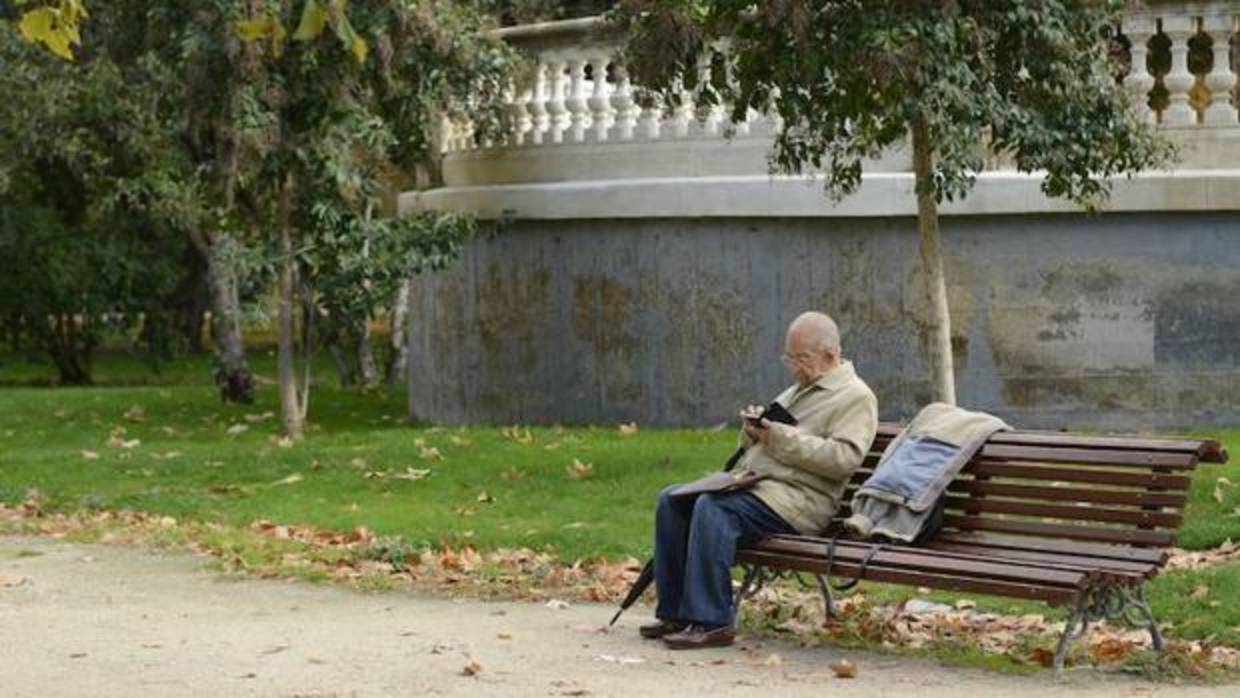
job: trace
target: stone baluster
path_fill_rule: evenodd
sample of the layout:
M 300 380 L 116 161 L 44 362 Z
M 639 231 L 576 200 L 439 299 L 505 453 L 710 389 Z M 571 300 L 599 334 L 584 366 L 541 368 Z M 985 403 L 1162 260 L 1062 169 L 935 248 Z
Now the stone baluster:
M 566 81 L 565 76 L 566 62 L 562 56 L 553 56 L 548 59 L 548 68 L 550 75 L 550 93 L 547 103 L 547 109 L 550 119 L 550 128 L 551 142 L 558 144 L 563 142 L 563 135 L 570 125 L 570 117 L 565 101 Z
M 1203 115 L 1203 123 L 1208 126 L 1226 126 L 1233 127 L 1237 125 L 1238 114 L 1233 102 L 1233 91 L 1237 82 L 1237 77 L 1230 64 L 1230 40 L 1236 29 L 1236 17 L 1230 13 L 1203 17 L 1203 29 L 1212 40 L 1213 66 L 1212 70 L 1205 78 L 1205 85 L 1210 90 L 1211 100 Z
M 678 76 L 674 79 L 671 92 L 675 97 L 676 101 L 672 109 L 671 122 L 673 137 L 682 138 L 688 136 L 690 125 L 693 119 L 693 96 L 688 90 L 684 89 L 682 78 Z
M 526 133 L 530 130 L 532 122 L 527 107 L 530 97 L 529 91 L 518 91 L 511 82 L 507 92 L 509 112 L 511 119 L 511 134 L 509 140 L 510 145 L 519 147 L 525 143 Z
M 607 140 L 608 132 L 614 121 L 614 117 L 611 106 L 609 87 L 607 80 L 607 68 L 612 59 L 609 53 L 597 53 L 591 57 L 590 62 L 593 86 L 593 92 L 589 100 L 593 123 L 593 134 L 595 142 L 603 142 Z
M 456 150 L 461 151 L 471 150 L 475 148 L 473 127 L 472 123 L 467 119 L 463 117 L 458 117 L 455 121 L 454 131 L 456 135 Z
M 569 109 L 571 125 L 571 142 L 580 143 L 585 140 L 585 133 L 591 122 L 591 117 L 586 98 L 585 72 L 587 63 L 585 57 L 579 54 L 571 54 L 568 58 L 569 82 L 569 93 L 564 105 Z
M 1196 32 L 1196 18 L 1186 15 L 1170 15 L 1162 18 L 1162 29 L 1171 42 L 1171 54 L 1172 60 L 1170 70 L 1164 78 L 1164 83 L 1169 93 L 1169 105 L 1163 114 L 1162 125 L 1179 127 L 1196 125 L 1197 114 L 1190 102 L 1189 92 L 1195 84 L 1195 76 L 1189 71 L 1187 61 L 1189 49 L 1188 41 Z
M 547 87 L 546 73 L 547 67 L 545 63 L 540 60 L 535 68 L 534 81 L 527 109 L 530 115 L 532 123 L 529 140 L 535 145 L 541 145 L 544 141 L 544 134 L 548 131 L 550 117 L 546 107 Z
M 614 67 L 616 83 L 616 87 L 611 96 L 611 106 L 616 119 L 612 130 L 611 137 L 616 140 L 626 141 L 632 139 L 637 122 L 638 110 L 632 95 L 632 85 L 625 66 L 617 61 Z
M 736 107 L 732 101 L 722 106 L 721 112 L 722 118 L 729 123 L 729 127 L 735 136 L 748 136 L 751 131 L 751 124 L 757 113 L 751 108 L 747 109 L 742 121 L 732 123 L 731 119 Z M 731 51 L 732 47 L 730 40 L 725 39 L 720 42 L 718 49 L 723 56 L 724 60 L 725 80 L 731 91 L 736 92 L 737 82 L 735 76 L 735 68 L 736 60 Z
M 439 125 L 434 135 L 435 140 L 438 152 L 442 154 L 453 152 L 453 126 L 449 117 L 445 114 L 440 116 L 439 121 Z
M 1123 20 L 1122 31 L 1130 40 L 1131 67 L 1128 75 L 1124 77 L 1123 83 L 1130 95 L 1134 110 L 1140 119 L 1147 123 L 1155 123 L 1156 115 L 1149 105 L 1149 94 L 1157 82 L 1148 70 L 1149 42 L 1156 32 L 1156 26 L 1154 20 L 1148 17 L 1128 17 Z
M 653 91 L 650 95 L 650 103 L 642 108 L 639 120 L 639 132 L 641 137 L 651 140 L 658 140 L 661 135 L 661 131 L 664 107 L 664 102 L 661 94 Z
M 720 113 L 721 109 L 720 105 L 710 102 L 706 96 L 711 78 L 711 65 L 712 53 L 710 49 L 704 49 L 698 59 L 697 70 L 698 84 L 694 92 L 695 112 L 695 130 L 704 135 L 714 136 L 719 134 L 721 119 Z

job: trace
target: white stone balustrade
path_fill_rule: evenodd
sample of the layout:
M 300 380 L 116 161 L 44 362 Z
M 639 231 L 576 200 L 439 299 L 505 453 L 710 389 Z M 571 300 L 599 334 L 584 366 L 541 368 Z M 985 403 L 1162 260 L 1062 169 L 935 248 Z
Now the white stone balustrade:
M 754 129 L 755 122 L 765 122 L 765 116 L 754 114 L 743 124 L 727 124 L 730 111 L 725 105 L 709 104 L 700 99 L 700 90 L 682 90 L 672 109 L 638 103 L 637 90 L 618 61 L 619 38 L 597 17 L 501 30 L 497 33 L 531 55 L 537 65 L 529 84 L 509 91 L 512 136 L 496 146 L 523 147 L 720 137 L 726 132 L 742 137 L 768 129 Z M 1122 83 L 1132 95 L 1135 107 L 1143 119 L 1171 128 L 1238 128 L 1236 59 L 1240 54 L 1240 1 L 1218 0 L 1211 2 L 1152 2 L 1144 9 L 1124 17 L 1120 29 L 1130 45 L 1131 66 Z M 442 143 L 444 153 L 481 149 L 470 123 L 456 122 Z M 1150 66 L 1157 57 L 1170 66 L 1155 76 Z M 1208 44 L 1210 49 L 1198 52 L 1202 60 L 1191 60 L 1193 46 Z M 1164 46 L 1160 54 L 1153 46 L 1158 41 Z M 697 68 L 705 76 L 706 60 Z
M 402 196 L 404 210 L 423 208 L 472 210 L 487 215 L 556 218 L 697 215 L 768 215 L 858 216 L 911 214 L 912 164 L 908 148 L 895 147 L 866 162 L 861 190 L 841 202 L 829 201 L 807 176 L 771 176 L 769 160 L 773 135 L 784 127 L 777 115 L 750 111 L 743 123 L 731 123 L 731 105 L 709 103 L 685 80 L 667 96 L 652 95 L 633 82 L 618 57 L 621 37 L 598 17 L 500 29 L 497 34 L 531 59 L 532 67 L 507 90 L 509 135 L 487 143 L 463 114 L 443 119 L 435 142 L 441 158 L 432 189 Z M 1129 68 L 1120 80 L 1140 118 L 1159 127 L 1179 148 L 1179 158 L 1169 170 L 1115 179 L 1111 210 L 1240 210 L 1240 125 L 1237 62 L 1240 58 L 1240 0 L 1194 2 L 1151 0 L 1123 17 L 1118 28 L 1129 50 Z M 1037 174 L 1016 172 L 1009 158 L 991 153 L 969 198 L 944 209 L 962 215 L 1076 210 L 1073 204 L 1045 197 Z

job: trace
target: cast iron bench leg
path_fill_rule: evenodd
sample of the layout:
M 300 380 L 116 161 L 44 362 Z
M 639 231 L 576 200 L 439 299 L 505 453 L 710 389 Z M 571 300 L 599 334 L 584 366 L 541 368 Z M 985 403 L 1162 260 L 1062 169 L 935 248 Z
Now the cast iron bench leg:
M 1153 649 L 1162 652 L 1164 645 L 1160 629 L 1145 596 L 1145 585 L 1130 586 L 1106 584 L 1091 587 L 1085 590 L 1068 620 L 1060 637 L 1054 657 L 1054 667 L 1057 674 L 1062 673 L 1067 652 L 1070 644 L 1087 633 L 1088 623 L 1110 619 L 1121 620 L 1134 627 L 1147 629 L 1150 634 Z

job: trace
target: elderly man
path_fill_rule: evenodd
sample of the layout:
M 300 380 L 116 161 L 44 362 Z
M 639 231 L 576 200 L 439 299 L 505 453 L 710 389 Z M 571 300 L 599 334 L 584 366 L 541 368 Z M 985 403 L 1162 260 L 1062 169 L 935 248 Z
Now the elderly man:
M 851 363 L 842 359 L 839 332 L 835 322 L 824 313 L 808 312 L 799 316 L 787 330 L 783 361 L 795 383 L 776 398 L 797 420 L 796 426 L 751 419 L 758 412 L 753 406 L 742 411 L 741 444 L 746 450 L 737 468 L 765 477 L 749 490 L 676 497 L 669 487 L 660 494 L 656 511 L 654 571 L 658 594 L 657 622 L 640 628 L 643 638 L 661 638 L 673 650 L 731 645 L 734 639 L 731 573 L 737 545 L 755 542 L 773 534 L 798 532 L 812 535 L 823 531 L 838 509 L 848 479 L 864 459 L 877 430 L 877 401 L 871 390 L 856 374 Z

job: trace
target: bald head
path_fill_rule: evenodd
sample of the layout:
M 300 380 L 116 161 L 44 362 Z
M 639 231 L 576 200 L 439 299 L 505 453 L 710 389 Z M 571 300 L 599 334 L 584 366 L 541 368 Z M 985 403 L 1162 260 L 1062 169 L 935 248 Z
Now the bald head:
M 837 325 L 828 315 L 813 311 L 803 313 L 794 320 L 788 328 L 785 346 L 785 363 L 797 382 L 803 385 L 808 385 L 833 368 L 839 363 L 841 352 L 840 332 Z
M 811 349 L 828 352 L 838 357 L 841 352 L 840 336 L 838 327 L 832 318 L 823 313 L 811 311 L 803 313 L 794 320 L 789 327 L 788 334 L 790 339 L 794 333 L 803 336 Z

